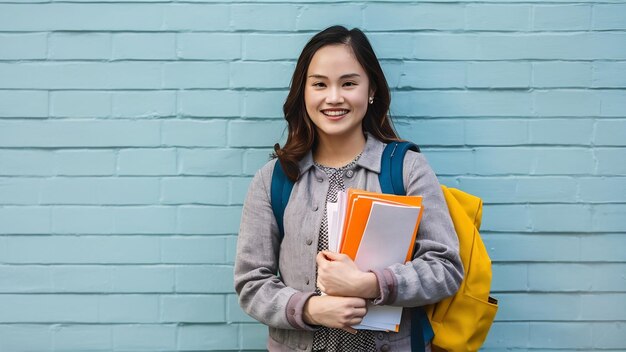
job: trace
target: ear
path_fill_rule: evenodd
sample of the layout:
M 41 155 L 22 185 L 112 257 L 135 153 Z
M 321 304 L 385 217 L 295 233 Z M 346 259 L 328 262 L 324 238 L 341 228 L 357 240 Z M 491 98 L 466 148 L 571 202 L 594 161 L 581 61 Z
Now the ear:
M 369 85 L 369 89 L 368 93 L 369 93 L 368 97 L 373 97 L 375 94 L 376 90 L 376 86 L 374 84 L 370 83 Z

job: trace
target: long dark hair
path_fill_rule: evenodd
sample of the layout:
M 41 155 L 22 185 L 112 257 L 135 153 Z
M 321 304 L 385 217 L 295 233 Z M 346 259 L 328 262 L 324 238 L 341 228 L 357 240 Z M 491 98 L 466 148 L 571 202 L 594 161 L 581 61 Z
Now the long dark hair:
M 379 62 L 365 34 L 357 28 L 350 30 L 342 26 L 332 26 L 318 33 L 310 39 L 303 49 L 298 59 L 290 85 L 290 90 L 283 107 L 284 116 L 288 124 L 288 138 L 282 149 L 277 142 L 274 147 L 274 156 L 278 158 L 288 178 L 295 182 L 299 177 L 300 173 L 298 163 L 306 153 L 317 144 L 317 134 L 314 126 L 307 114 L 304 97 L 307 70 L 314 55 L 320 48 L 328 45 L 345 44 L 351 48 L 357 60 L 367 74 L 371 90 L 375 91 L 373 104 L 369 104 L 363 122 L 363 130 L 370 133 L 375 137 L 385 142 L 399 140 L 388 114 L 391 99 L 388 85 Z

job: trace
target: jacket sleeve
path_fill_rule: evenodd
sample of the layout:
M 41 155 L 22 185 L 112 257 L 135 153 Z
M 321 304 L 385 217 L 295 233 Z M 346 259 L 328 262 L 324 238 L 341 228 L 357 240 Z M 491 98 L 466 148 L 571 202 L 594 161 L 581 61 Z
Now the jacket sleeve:
M 459 253 L 459 243 L 440 185 L 433 171 L 422 154 L 409 151 L 404 159 L 404 183 L 408 195 L 418 195 L 423 197 L 423 212 L 415 244 L 413 260 L 404 264 L 395 264 L 383 270 L 375 271 L 381 291 L 381 296 L 373 303 L 408 307 L 425 305 L 437 302 L 456 293 L 463 278 L 463 268 Z
M 234 273 L 235 290 L 239 296 L 239 304 L 245 312 L 260 322 L 273 327 L 285 329 L 300 329 L 313 330 L 313 327 L 305 323 L 302 318 L 302 313 L 305 302 L 314 293 L 304 293 L 287 286 L 283 283 L 278 275 L 278 260 L 280 248 L 280 243 L 278 235 L 278 227 L 271 206 L 269 184 L 274 163 L 270 162 L 257 172 L 249 187 L 246 199 L 244 203 L 238 237 Z

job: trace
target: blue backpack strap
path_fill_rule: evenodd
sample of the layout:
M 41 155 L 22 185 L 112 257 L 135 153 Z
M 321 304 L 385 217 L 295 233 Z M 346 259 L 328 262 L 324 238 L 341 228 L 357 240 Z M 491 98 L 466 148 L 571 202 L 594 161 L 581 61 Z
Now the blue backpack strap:
M 384 149 L 381 161 L 381 171 L 379 175 L 379 180 L 382 192 L 387 194 L 406 195 L 406 191 L 403 182 L 403 165 L 405 153 L 409 150 L 420 152 L 419 147 L 413 143 L 407 142 L 390 142 Z
M 381 171 L 379 175 L 379 180 L 382 193 L 401 195 L 406 195 L 403 180 L 403 168 L 404 158 L 408 150 L 420 151 L 418 146 L 409 142 L 391 142 L 385 147 L 381 162 Z M 425 351 L 425 346 L 434 338 L 434 332 L 426 314 L 423 308 L 419 307 L 412 308 L 411 323 L 411 350 L 414 352 L 421 352 Z
M 279 160 L 277 158 L 273 171 L 271 185 L 271 204 L 273 212 L 279 228 L 279 239 L 281 242 L 284 237 L 284 228 L 283 221 L 285 209 L 289 200 L 294 183 L 287 177 L 282 168 Z
M 395 194 L 392 182 L 391 167 L 391 156 L 393 153 L 395 157 L 394 151 L 397 146 L 398 142 L 390 142 L 385 148 L 382 155 L 381 162 L 381 170 L 379 174 L 379 181 L 382 193 L 391 194 Z
M 434 332 L 427 316 L 423 308 L 421 307 L 416 307 L 412 309 L 411 322 L 411 351 L 416 352 L 424 352 L 426 346 L 434 337 Z

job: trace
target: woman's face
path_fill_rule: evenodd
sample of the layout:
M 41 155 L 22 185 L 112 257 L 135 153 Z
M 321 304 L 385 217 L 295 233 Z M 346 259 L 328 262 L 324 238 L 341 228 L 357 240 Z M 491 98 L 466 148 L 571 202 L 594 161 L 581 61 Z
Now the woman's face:
M 368 107 L 368 97 L 374 93 L 369 90 L 369 81 L 366 73 L 354 56 L 351 48 L 342 44 L 324 46 L 315 53 L 308 67 L 304 95 L 306 110 L 316 129 L 322 141 L 331 138 L 339 138 L 350 140 L 360 134 L 362 137 L 362 122 Z

